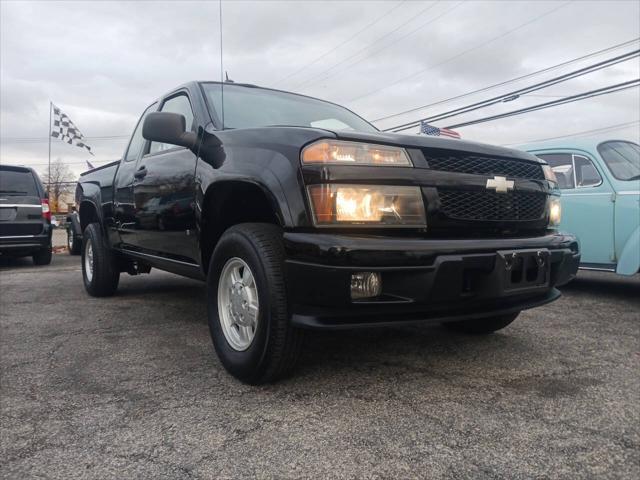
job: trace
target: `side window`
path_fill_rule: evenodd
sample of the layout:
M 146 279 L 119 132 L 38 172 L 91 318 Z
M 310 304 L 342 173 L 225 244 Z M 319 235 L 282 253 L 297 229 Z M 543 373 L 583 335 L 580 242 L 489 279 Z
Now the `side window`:
M 543 159 L 550 165 L 558 180 L 558 185 L 560 189 L 571 189 L 575 188 L 573 165 L 573 159 L 571 154 L 563 154 L 545 154 L 537 155 L 538 157 Z
M 193 131 L 193 125 L 194 117 L 189 99 L 185 94 L 180 94 L 165 101 L 160 111 L 165 112 L 177 113 L 183 115 L 186 121 L 186 131 Z M 174 145 L 156 142 L 152 142 L 150 148 L 149 153 L 155 153 L 177 147 Z
M 131 161 L 137 159 L 146 140 L 142 137 L 142 128 L 144 119 L 148 113 L 155 110 L 156 104 L 153 104 L 146 109 L 143 113 L 135 129 L 133 134 L 125 156 L 125 161 Z
M 576 180 L 578 187 L 591 187 L 601 185 L 602 180 L 597 170 L 591 161 L 586 157 L 578 155 L 573 155 L 576 175 Z

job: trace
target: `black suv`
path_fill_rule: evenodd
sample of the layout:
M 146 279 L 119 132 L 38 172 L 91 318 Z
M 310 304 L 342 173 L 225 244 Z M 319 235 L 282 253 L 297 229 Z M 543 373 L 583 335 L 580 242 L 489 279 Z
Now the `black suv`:
M 244 382 L 259 383 L 276 379 L 294 368 L 304 329 L 336 329 L 398 324 L 417 321 L 443 323 L 455 331 L 489 333 L 511 324 L 520 311 L 553 301 L 561 294 L 555 287 L 574 278 L 580 257 L 576 237 L 556 231 L 560 218 L 559 193 L 552 169 L 543 161 L 525 152 L 466 141 L 384 133 L 342 106 L 304 96 L 247 85 L 195 81 L 170 92 L 145 109 L 122 159 L 81 175 L 76 194 L 83 240 L 82 261 L 85 289 L 94 297 L 114 294 L 121 272 L 145 273 L 152 267 L 207 281 L 209 324 L 214 345 L 225 367 Z
M 32 256 L 35 265 L 46 265 L 51 262 L 52 254 L 51 235 L 52 237 L 51 216 L 47 194 L 36 172 L 30 168 L 19 166 L 0 165 L 0 255 L 17 257 Z

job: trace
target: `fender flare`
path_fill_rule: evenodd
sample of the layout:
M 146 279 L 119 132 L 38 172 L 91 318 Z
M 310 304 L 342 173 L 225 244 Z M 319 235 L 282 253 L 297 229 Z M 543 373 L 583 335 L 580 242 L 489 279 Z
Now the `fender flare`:
M 264 175 L 270 180 L 265 183 L 256 181 L 256 179 L 245 176 L 227 176 L 219 178 L 209 184 L 203 194 L 201 212 L 204 212 L 204 206 L 208 201 L 210 197 L 216 189 L 226 184 L 237 183 L 241 183 L 251 185 L 258 188 L 265 195 L 281 226 L 285 226 L 291 224 L 291 214 L 288 208 L 282 187 L 270 170 L 265 170 Z
M 79 207 L 78 210 L 78 219 L 80 224 L 80 228 L 82 231 L 82 215 L 83 205 L 91 205 L 95 210 L 98 221 L 102 227 L 103 233 L 108 242 L 107 228 L 105 228 L 104 215 L 102 209 L 101 194 L 100 187 L 93 183 L 78 184 L 77 198 Z
M 628 238 L 623 248 L 616 267 L 616 273 L 622 275 L 634 275 L 640 271 L 640 227 L 638 227 Z

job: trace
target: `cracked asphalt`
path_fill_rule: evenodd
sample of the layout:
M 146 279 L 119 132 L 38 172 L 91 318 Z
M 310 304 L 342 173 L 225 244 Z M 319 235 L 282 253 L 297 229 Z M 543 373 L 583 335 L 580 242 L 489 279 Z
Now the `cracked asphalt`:
M 257 388 L 241 384 L 225 373 L 213 351 L 206 322 L 203 284 L 154 270 L 151 275 L 136 277 L 123 276 L 117 296 L 106 299 L 88 298 L 82 287 L 79 258 L 60 254 L 49 267 L 34 267 L 29 260 L 0 261 L 1 432 L 0 475 L 4 478 L 152 478 L 157 479 L 260 478 L 640 478 L 640 278 L 624 279 L 605 274 L 586 274 L 563 289 L 564 296 L 555 303 L 526 313 L 500 333 L 481 338 L 452 334 L 436 326 L 309 334 L 296 376 L 277 384 Z

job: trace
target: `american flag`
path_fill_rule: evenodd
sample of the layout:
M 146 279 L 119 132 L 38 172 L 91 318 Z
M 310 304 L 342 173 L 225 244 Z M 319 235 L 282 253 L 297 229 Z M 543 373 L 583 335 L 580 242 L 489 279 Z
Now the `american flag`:
M 421 120 L 420 127 L 420 133 L 433 136 L 442 136 L 459 139 L 461 138 L 461 135 L 457 132 L 446 128 L 442 128 L 436 127 L 425 122 Z

